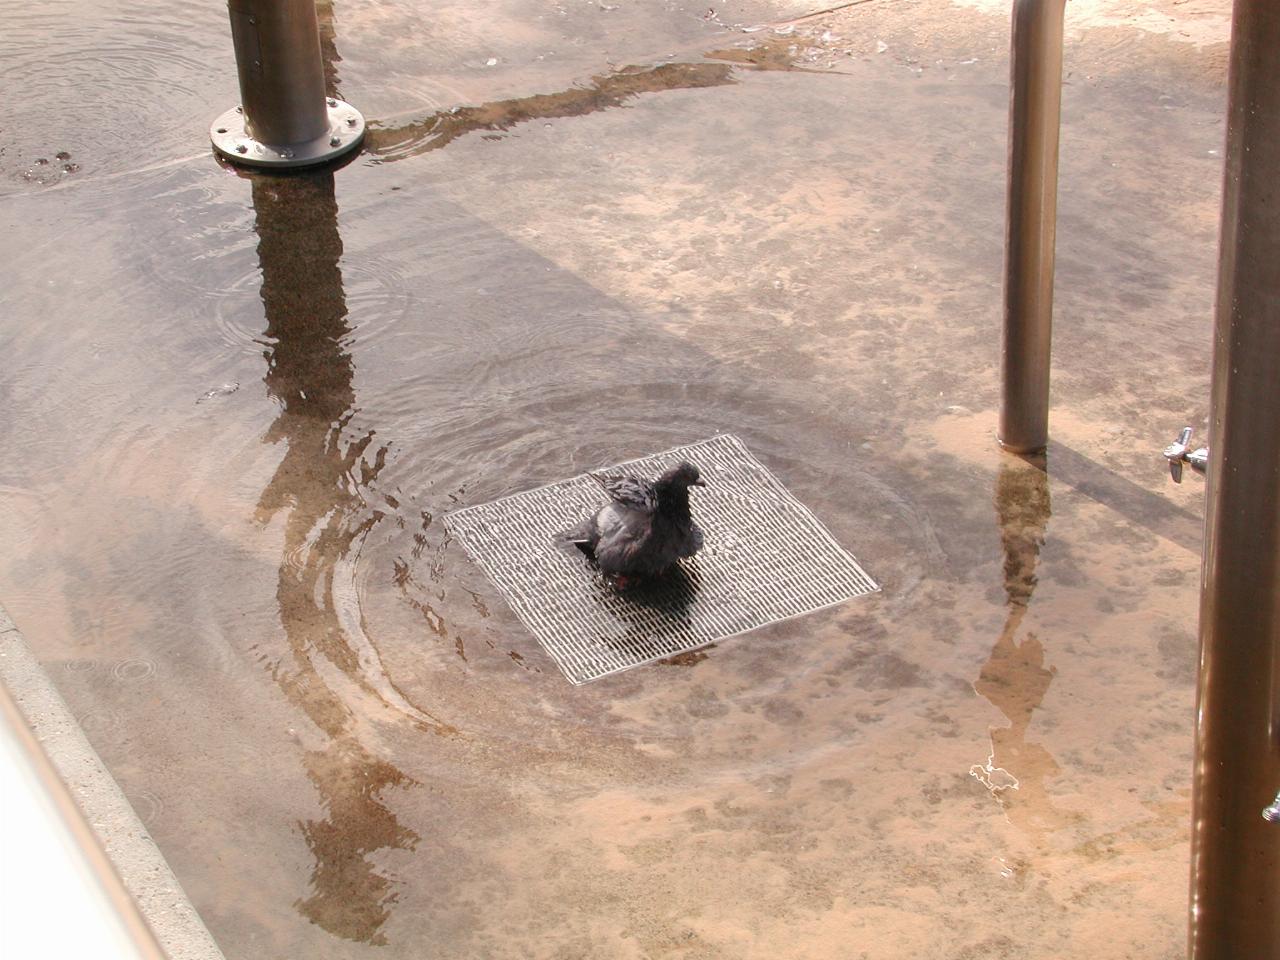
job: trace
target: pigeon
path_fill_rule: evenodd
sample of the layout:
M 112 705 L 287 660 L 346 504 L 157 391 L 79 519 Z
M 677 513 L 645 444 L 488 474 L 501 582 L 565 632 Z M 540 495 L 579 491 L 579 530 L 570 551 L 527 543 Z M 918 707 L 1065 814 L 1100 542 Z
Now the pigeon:
M 563 535 L 564 539 L 595 560 L 601 570 L 625 587 L 627 578 L 633 576 L 659 576 L 679 559 L 692 557 L 703 545 L 703 534 L 690 515 L 689 486 L 705 486 L 696 467 L 684 460 L 651 482 L 630 476 L 604 477 L 589 474 L 610 497 L 610 503 Z

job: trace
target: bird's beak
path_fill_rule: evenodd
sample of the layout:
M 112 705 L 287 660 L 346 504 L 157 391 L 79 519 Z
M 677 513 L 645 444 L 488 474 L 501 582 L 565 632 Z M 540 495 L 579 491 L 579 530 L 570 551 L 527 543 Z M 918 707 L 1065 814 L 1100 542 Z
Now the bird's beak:
M 706 486 L 705 482 L 700 479 L 689 482 L 691 486 L 704 487 Z

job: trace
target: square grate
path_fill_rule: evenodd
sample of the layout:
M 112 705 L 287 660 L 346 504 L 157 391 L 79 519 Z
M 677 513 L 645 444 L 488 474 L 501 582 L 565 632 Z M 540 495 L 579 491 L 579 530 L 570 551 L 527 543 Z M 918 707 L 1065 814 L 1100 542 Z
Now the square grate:
M 579 684 L 700 647 L 773 623 L 825 608 L 880 588 L 824 527 L 733 435 L 720 436 L 593 472 L 606 475 L 627 474 L 651 478 L 683 459 L 697 465 L 707 485 L 691 492 L 692 514 L 706 536 L 704 550 L 660 579 L 635 583 L 622 592 L 605 580 L 576 548 L 557 542 L 557 535 L 606 504 L 606 495 L 587 474 L 447 514 L 446 527 L 490 577 L 509 604 L 573 683 Z

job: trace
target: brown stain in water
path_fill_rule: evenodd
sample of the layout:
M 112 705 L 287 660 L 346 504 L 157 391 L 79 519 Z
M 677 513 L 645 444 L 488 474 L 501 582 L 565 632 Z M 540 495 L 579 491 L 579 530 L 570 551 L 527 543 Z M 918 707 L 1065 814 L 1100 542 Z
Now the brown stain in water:
M 734 83 L 733 68 L 725 64 L 703 63 L 671 63 L 649 68 L 629 67 L 617 72 L 593 77 L 588 84 L 555 93 L 498 101 L 436 113 L 421 119 L 393 126 L 371 122 L 367 129 L 364 150 L 384 162 L 405 159 L 445 147 L 458 138 L 476 131 L 505 132 L 518 125 L 536 120 L 547 120 L 581 116 L 620 106 L 640 94 L 681 89 L 693 89 Z
M 554 93 L 488 102 L 477 106 L 458 106 L 417 120 L 391 125 L 372 120 L 367 128 L 364 150 L 384 162 L 399 160 L 440 149 L 470 132 L 502 133 L 527 122 L 583 116 L 622 106 L 639 95 L 736 84 L 735 74 L 738 69 L 813 72 L 796 65 L 797 45 L 788 39 L 768 38 L 747 49 L 727 48 L 708 51 L 703 55 L 708 62 L 677 62 L 648 66 L 633 65 L 593 77 L 585 84 Z

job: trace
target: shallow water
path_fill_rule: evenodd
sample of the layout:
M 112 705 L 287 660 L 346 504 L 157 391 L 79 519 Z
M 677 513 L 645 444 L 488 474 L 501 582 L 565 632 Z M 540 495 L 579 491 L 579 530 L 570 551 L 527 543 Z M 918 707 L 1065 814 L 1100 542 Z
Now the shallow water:
M 236 96 L 222 12 L 187 6 L 103 11 L 70 4 L 15 16 L 4 71 L 28 90 L 0 151 L 7 284 L 1 292 L 0 592 L 229 956 L 538 956 L 1063 956 L 1179 955 L 1183 920 L 1198 490 L 1168 487 L 1151 459 L 1194 403 L 1163 385 L 1156 358 L 1206 348 L 1213 226 L 1213 88 L 1155 128 L 1163 150 L 1125 139 L 1125 111 L 1147 109 L 1128 72 L 1080 91 L 1076 135 L 1111 152 L 1065 159 L 1063 273 L 1060 398 L 1047 466 L 999 456 L 991 444 L 1005 100 L 1001 64 L 877 53 L 856 19 L 793 32 L 743 33 L 780 9 L 584 4 L 492 14 L 445 6 L 429 45 L 413 5 L 335 4 L 324 20 L 329 83 L 371 117 L 367 150 L 342 170 L 267 177 L 222 168 L 204 151 L 204 124 Z M 868 567 L 884 594 L 581 688 L 570 687 L 443 528 L 444 512 L 721 432 L 735 432 Z M 1141 153 L 1162 175 L 1129 174 L 1126 224 L 1094 214 L 1120 201 L 1091 165 Z M 1121 293 L 1130 327 L 1118 331 L 1089 298 L 1095 269 Z M 78 169 L 42 173 L 61 150 Z M 1169 215 L 1162 190 L 1186 201 Z

